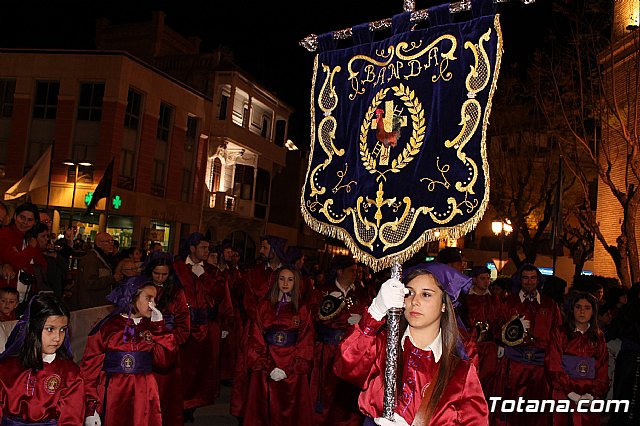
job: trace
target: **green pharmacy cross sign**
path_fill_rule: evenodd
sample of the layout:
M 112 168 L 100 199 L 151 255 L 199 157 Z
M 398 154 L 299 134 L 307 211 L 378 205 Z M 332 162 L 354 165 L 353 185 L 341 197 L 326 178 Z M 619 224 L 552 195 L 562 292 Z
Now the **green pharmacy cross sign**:
M 122 205 L 122 201 L 121 196 L 117 195 L 113 197 L 112 201 L 112 205 L 114 209 L 119 209 Z M 92 192 L 87 192 L 84 198 L 84 201 L 85 205 L 89 205 L 92 199 L 94 193 Z

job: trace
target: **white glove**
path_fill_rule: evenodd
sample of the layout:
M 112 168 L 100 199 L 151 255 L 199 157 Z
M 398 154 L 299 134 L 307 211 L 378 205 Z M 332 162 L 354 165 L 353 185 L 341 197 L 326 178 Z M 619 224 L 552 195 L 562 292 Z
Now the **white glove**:
M 224 339 L 228 337 L 229 333 L 229 331 L 223 330 L 221 332 L 221 339 Z
M 497 349 L 497 356 L 499 359 L 503 357 L 505 352 L 504 347 L 498 346 Z
M 348 319 L 347 321 L 350 325 L 354 325 L 358 323 L 362 317 L 362 315 L 352 313 Z
M 101 426 L 101 420 L 97 412 L 98 411 L 94 411 L 94 415 L 86 417 L 85 419 L 84 426 Z
M 568 394 L 568 398 L 574 402 L 576 402 L 580 400 L 582 396 L 572 391 Z
M 396 279 L 389 279 L 383 283 L 378 293 L 369 308 L 369 312 L 375 320 L 380 321 L 386 314 L 389 309 L 394 308 L 403 308 L 405 295 L 409 292 L 404 286 L 402 282 Z
M 287 376 L 286 374 L 283 370 L 276 367 L 271 371 L 270 375 L 271 379 L 275 381 L 279 381 L 284 379 L 288 377 Z
M 592 401 L 594 400 L 594 398 L 591 394 L 587 393 L 584 393 L 580 398 L 581 400 L 585 400 Z
M 162 314 L 157 308 L 154 302 L 149 302 L 149 307 L 152 311 L 151 316 L 151 322 L 157 322 L 163 320 L 163 316 Z
M 524 318 L 525 317 L 520 317 L 520 323 L 521 321 L 523 328 L 524 326 L 525 331 L 530 329 L 530 321 Z
M 374 421 L 377 425 L 384 426 L 409 426 L 405 419 L 397 413 L 394 412 L 394 417 L 393 421 L 387 420 L 387 419 L 383 417 L 375 418 Z

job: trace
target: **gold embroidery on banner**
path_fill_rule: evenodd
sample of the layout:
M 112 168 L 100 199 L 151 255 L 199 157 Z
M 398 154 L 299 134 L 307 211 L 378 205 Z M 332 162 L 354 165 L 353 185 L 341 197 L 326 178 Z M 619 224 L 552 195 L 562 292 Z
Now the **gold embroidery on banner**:
M 376 51 L 375 54 L 384 60 L 379 60 L 366 55 L 355 55 L 349 61 L 347 66 L 353 92 L 348 95 L 349 99 L 354 100 L 357 96 L 366 93 L 365 85 L 370 84 L 374 87 L 387 83 L 393 80 L 408 80 L 414 77 L 418 77 L 423 71 L 435 66 L 440 66 L 436 75 L 432 76 L 432 83 L 441 78 L 446 81 L 450 80 L 453 76 L 451 72 L 447 71 L 449 61 L 457 60 L 454 54 L 457 47 L 457 38 L 449 33 L 441 36 L 417 52 L 412 52 L 420 48 L 421 44 L 402 42 L 395 46 L 390 46 L 385 50 Z M 361 70 L 355 71 L 353 66 L 356 61 L 363 61 L 367 63 Z M 450 48 L 441 53 L 438 46 L 442 42 L 450 42 Z M 426 63 L 420 61 L 419 59 L 426 55 Z M 406 64 L 407 69 L 404 73 L 400 73 Z M 438 52 L 442 59 L 438 62 Z M 398 60 L 393 62 L 395 56 Z M 359 78 L 362 71 L 362 78 Z
M 426 180 L 429 181 L 427 188 L 430 192 L 434 192 L 436 184 L 441 184 L 447 189 L 451 186 L 444 173 L 448 173 L 450 169 L 450 165 L 446 164 L 440 168 L 439 160 L 441 159 L 438 156 L 436 159 L 436 167 L 440 172 L 444 181 L 438 181 L 427 177 L 419 179 L 421 182 Z
M 368 150 L 368 134 L 371 121 L 375 112 L 382 101 L 385 97 L 389 89 L 387 88 L 381 90 L 375 95 L 369 108 L 366 113 L 360 129 L 360 153 L 363 166 L 372 174 L 378 174 L 377 181 L 381 179 L 387 180 L 384 175 L 389 172 L 397 173 L 408 164 L 412 161 L 413 157 L 419 152 L 424 140 L 426 128 L 423 108 L 421 103 L 416 97 L 415 92 L 405 85 L 401 84 L 391 88 L 394 92 L 404 103 L 411 115 L 413 131 L 409 141 L 404 148 L 392 162 L 391 167 L 384 171 L 380 171 L 374 155 Z M 377 140 L 373 152 L 380 152 L 382 149 L 383 142 Z
M 343 182 L 342 181 L 347 173 L 348 169 L 348 165 L 349 164 L 345 163 L 345 170 L 343 171 L 339 171 L 338 170 L 337 175 L 340 179 L 340 180 L 332 190 L 333 193 L 337 193 L 340 189 L 346 188 L 345 189 L 347 193 L 351 192 L 351 185 L 353 184 L 357 185 L 357 181 L 351 181 L 346 184 L 342 185 L 339 185 Z

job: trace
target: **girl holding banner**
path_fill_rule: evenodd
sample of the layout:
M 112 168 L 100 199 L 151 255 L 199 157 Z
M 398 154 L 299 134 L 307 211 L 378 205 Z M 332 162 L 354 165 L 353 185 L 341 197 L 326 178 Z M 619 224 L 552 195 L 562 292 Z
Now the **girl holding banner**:
M 391 279 L 385 282 L 360 322 L 340 346 L 340 354 L 334 367 L 338 376 L 364 389 L 359 396 L 359 410 L 368 416 L 365 425 L 437 425 L 458 423 L 468 425 L 488 425 L 488 407 L 474 366 L 468 360 L 459 335 L 454 307 L 458 304 L 458 296 L 471 286 L 471 278 L 465 276 L 449 266 L 435 262 L 418 265 L 405 271 L 406 288 L 399 280 Z M 404 308 L 404 318 L 408 324 L 404 330 L 398 354 L 397 387 L 399 393 L 394 413 L 394 423 L 382 417 L 383 409 L 385 352 L 387 335 L 383 328 L 387 311 L 392 308 Z

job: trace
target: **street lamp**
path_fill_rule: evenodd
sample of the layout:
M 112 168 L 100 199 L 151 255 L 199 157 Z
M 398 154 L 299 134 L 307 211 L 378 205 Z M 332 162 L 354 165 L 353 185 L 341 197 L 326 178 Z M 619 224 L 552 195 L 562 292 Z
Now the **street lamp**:
M 69 221 L 69 228 L 71 228 L 73 219 L 75 199 L 76 189 L 78 180 L 79 166 L 88 167 L 92 166 L 92 162 L 85 161 L 75 162 L 71 160 L 66 160 L 62 163 L 68 166 L 75 166 L 74 182 L 72 196 L 71 205 L 71 209 Z
M 503 266 L 502 262 L 503 252 L 504 239 L 505 235 L 509 235 L 513 230 L 510 219 L 505 219 L 504 221 L 500 219 L 494 219 L 492 222 L 492 230 L 495 235 L 500 237 L 500 249 L 499 256 L 500 264 L 499 268 L 497 272 L 499 273 Z

